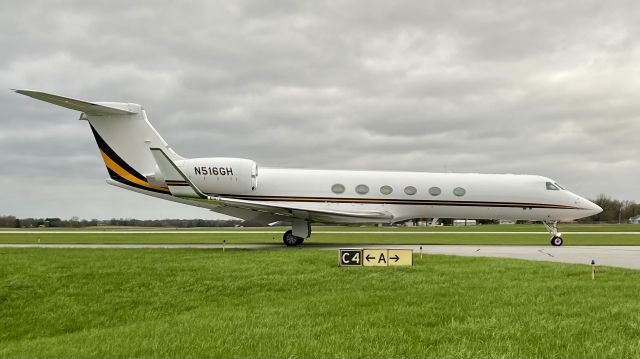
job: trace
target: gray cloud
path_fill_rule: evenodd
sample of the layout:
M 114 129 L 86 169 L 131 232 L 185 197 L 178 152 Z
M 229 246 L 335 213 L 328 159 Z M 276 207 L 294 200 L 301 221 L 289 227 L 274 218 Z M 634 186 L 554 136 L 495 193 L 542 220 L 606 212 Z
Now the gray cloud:
M 603 192 L 623 199 L 639 200 L 640 148 L 634 135 L 640 132 L 638 64 L 640 52 L 637 2 L 572 1 L 548 3 L 522 2 L 336 1 L 153 2 L 12 1 L 3 3 L 0 15 L 0 83 L 6 88 L 32 88 L 88 100 L 137 102 L 144 106 L 156 128 L 177 152 L 189 157 L 232 156 L 253 158 L 265 166 L 543 174 L 555 178 L 578 193 L 593 197 Z M 87 125 L 76 120 L 76 114 L 6 92 L 0 95 L 1 124 L 0 135 L 0 213 L 95 217 L 104 218 L 128 216 L 141 218 L 213 216 L 206 211 L 147 198 L 103 184 L 106 174 Z

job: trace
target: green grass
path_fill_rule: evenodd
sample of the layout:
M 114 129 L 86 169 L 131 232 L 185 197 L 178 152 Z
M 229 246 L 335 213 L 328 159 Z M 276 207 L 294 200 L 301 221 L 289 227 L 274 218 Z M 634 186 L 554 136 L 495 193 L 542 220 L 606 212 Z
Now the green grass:
M 416 257 L 414 268 L 337 268 L 335 251 L 287 249 L 262 251 L 222 250 L 114 250 L 0 249 L 0 357 L 251 357 L 272 358 L 295 357 L 323 358 L 330 357 L 564 357 L 640 357 L 640 271 L 602 267 L 595 282 L 591 280 L 589 266 L 500 259 L 435 256 Z
M 424 244 L 521 245 L 548 245 L 549 237 L 542 225 L 495 226 L 462 227 L 410 228 L 344 227 L 314 227 L 312 237 L 304 243 L 310 246 L 317 244 Z M 202 233 L 202 230 L 184 230 L 179 233 L 113 233 L 116 228 L 92 230 L 96 233 L 87 234 L 72 230 L 53 230 L 61 233 L 29 233 L 22 231 L 15 233 L 0 233 L 0 243 L 86 243 L 129 244 L 133 243 L 176 244 L 190 243 L 194 244 L 211 243 L 218 244 L 224 241 L 231 244 L 248 243 L 281 243 L 282 233 L 288 228 L 282 227 L 270 227 L 266 228 L 233 228 L 214 229 L 214 231 L 229 231 L 234 233 Z M 584 226 L 569 225 L 560 227 L 565 232 L 609 232 L 624 231 L 630 234 L 610 234 L 604 233 L 592 234 L 564 233 L 565 245 L 640 245 L 640 232 L 635 232 L 640 226 L 628 225 L 612 225 Z M 538 234 L 522 233 L 500 233 L 494 234 L 472 233 L 438 233 L 444 231 L 458 232 L 462 230 L 472 232 L 480 231 L 539 232 Z M 151 228 L 145 230 L 153 232 L 164 230 L 163 228 Z M 353 233 L 325 233 L 328 231 L 344 231 Z M 383 233 L 355 233 L 361 231 L 385 232 Z M 248 233 L 252 231 L 267 231 L 272 233 Z

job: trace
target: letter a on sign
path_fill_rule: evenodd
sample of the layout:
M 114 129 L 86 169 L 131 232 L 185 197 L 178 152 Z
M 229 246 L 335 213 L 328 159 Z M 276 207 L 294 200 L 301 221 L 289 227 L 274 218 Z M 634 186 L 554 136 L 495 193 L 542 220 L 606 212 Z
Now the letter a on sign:
M 388 250 L 386 249 L 364 249 L 363 252 L 363 266 L 387 266 Z

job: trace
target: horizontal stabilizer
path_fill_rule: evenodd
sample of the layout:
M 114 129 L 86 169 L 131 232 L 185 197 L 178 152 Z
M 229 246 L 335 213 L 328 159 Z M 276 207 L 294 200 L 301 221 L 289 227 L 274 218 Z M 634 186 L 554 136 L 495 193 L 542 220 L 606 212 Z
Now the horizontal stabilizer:
M 14 89 L 15 92 L 21 94 L 46 102 L 66 108 L 83 112 L 90 115 L 128 115 L 137 113 L 135 107 L 125 103 L 95 103 L 64 97 L 43 92 L 28 90 Z

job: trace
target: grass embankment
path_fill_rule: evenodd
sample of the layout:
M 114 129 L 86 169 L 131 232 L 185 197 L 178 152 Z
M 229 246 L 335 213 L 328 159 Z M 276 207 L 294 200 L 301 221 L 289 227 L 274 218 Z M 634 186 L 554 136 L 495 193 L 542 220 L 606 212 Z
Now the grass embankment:
M 306 245 L 323 244 L 342 244 L 347 245 L 370 244 L 460 244 L 483 245 L 549 245 L 549 236 L 541 225 L 528 225 L 508 226 L 488 225 L 472 227 L 447 227 L 389 228 L 367 227 L 315 227 L 311 238 L 306 241 Z M 282 233 L 288 228 L 282 227 L 268 227 L 264 228 L 227 228 L 213 229 L 213 232 L 225 233 L 201 233 L 207 229 L 185 230 L 174 230 L 175 233 L 161 233 L 165 228 L 138 229 L 129 233 L 116 233 L 124 230 L 119 228 L 107 229 L 97 228 L 86 234 L 84 229 L 74 230 L 61 229 L 52 231 L 30 231 L 20 230 L 13 233 L 4 233 L 0 230 L 0 243 L 78 243 L 95 244 L 99 243 L 112 244 L 184 244 L 188 243 L 197 244 L 211 243 L 219 244 L 225 241 L 230 244 L 251 243 L 281 243 Z M 614 225 L 584 226 L 568 225 L 563 226 L 565 245 L 640 245 L 640 232 L 635 232 L 640 226 L 626 225 Z M 535 234 L 529 233 L 495 233 L 489 234 L 476 232 L 539 232 Z M 625 231 L 625 234 L 600 233 Z M 577 232 L 598 232 L 595 234 L 581 234 Z M 334 231 L 348 233 L 326 233 Z
M 640 271 L 603 268 L 594 282 L 590 277 L 588 266 L 499 259 L 434 256 L 416 257 L 414 268 L 337 268 L 335 252 L 308 250 L 235 251 L 205 250 L 102 250 L 0 249 L 0 357 L 399 357 L 640 357 Z

